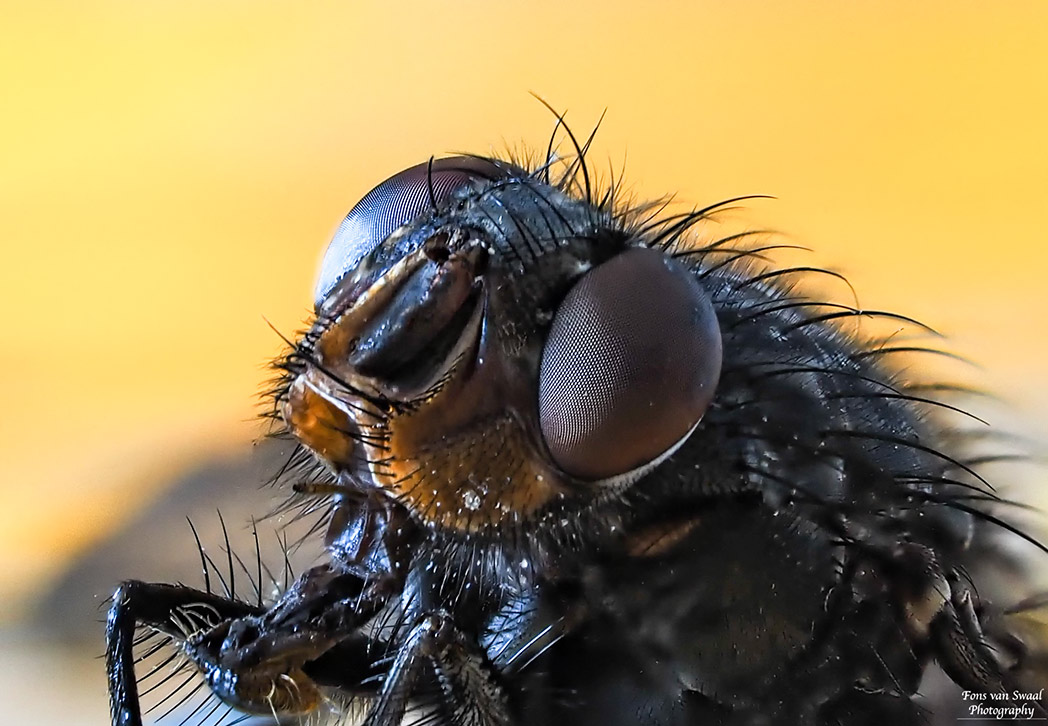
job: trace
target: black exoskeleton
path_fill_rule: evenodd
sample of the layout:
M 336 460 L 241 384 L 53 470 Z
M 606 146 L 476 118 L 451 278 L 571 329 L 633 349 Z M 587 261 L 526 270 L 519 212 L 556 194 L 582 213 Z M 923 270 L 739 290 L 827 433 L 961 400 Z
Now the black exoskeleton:
M 706 243 L 693 234 L 717 208 L 666 216 L 661 205 L 623 206 L 612 190 L 595 198 L 581 147 L 573 160 L 533 168 L 478 156 L 432 160 L 395 175 L 367 195 L 347 216 L 322 262 L 313 324 L 281 362 L 275 414 L 323 471 L 295 486 L 301 496 L 328 500 L 327 559 L 268 602 L 248 602 L 182 586 L 124 582 L 109 615 L 107 660 L 115 726 L 142 724 L 135 669 L 137 631 L 159 631 L 222 703 L 285 721 L 358 709 L 369 726 L 417 723 L 491 726 L 550 724 L 919 724 L 927 717 L 914 695 L 933 664 L 970 693 L 1008 694 L 1008 703 L 1033 703 L 1044 678 L 1025 653 L 1033 647 L 1006 631 L 1003 607 L 980 599 L 967 573 L 972 543 L 1006 527 L 994 491 L 949 443 L 932 387 L 915 386 L 887 365 L 892 346 L 859 341 L 838 323 L 861 317 L 907 318 L 804 298 L 786 284 L 801 268 L 770 270 L 756 265 L 764 246 L 737 235 Z

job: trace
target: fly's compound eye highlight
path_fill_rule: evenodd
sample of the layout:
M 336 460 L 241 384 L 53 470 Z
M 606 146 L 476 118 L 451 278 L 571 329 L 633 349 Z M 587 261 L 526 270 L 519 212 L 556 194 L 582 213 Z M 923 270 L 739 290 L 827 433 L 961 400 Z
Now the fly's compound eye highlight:
M 318 307 L 344 276 L 351 271 L 373 250 L 396 229 L 445 201 L 455 192 L 477 179 L 495 179 L 523 171 L 509 165 L 475 157 L 461 156 L 433 160 L 403 170 L 375 187 L 354 206 L 341 223 L 324 255 L 314 293 L 314 301 Z
M 585 274 L 571 289 L 556 312 L 542 355 L 539 389 L 539 414 L 542 433 L 553 460 L 567 473 L 585 480 L 613 480 L 643 471 L 671 453 L 694 429 L 711 402 L 720 372 L 722 357 L 721 335 L 711 301 L 690 270 L 656 249 L 638 248 L 624 252 Z

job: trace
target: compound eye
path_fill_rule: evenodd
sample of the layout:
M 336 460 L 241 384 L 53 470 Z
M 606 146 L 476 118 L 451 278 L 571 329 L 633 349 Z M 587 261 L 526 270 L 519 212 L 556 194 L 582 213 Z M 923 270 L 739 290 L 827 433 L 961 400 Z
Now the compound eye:
M 554 317 L 542 356 L 539 385 L 539 414 L 542 433 L 552 458 L 562 470 L 580 479 L 600 481 L 639 473 L 673 451 L 693 430 L 711 402 L 720 373 L 722 354 L 720 330 L 711 301 L 689 269 L 655 249 L 637 248 L 625 252 L 584 274 L 565 297 Z
M 461 156 L 436 160 L 420 164 L 400 172 L 375 187 L 355 205 L 342 222 L 325 252 L 315 290 L 315 301 L 318 306 L 345 275 L 396 229 L 431 209 L 459 189 L 477 179 L 496 179 L 526 173 L 512 165 L 476 157 Z

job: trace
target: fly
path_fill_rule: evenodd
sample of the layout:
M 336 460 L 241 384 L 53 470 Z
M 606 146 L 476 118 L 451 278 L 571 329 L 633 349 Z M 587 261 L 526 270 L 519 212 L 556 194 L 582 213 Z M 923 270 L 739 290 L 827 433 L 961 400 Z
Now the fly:
M 737 235 L 701 244 L 693 234 L 721 205 L 673 216 L 659 204 L 626 206 L 612 188 L 596 193 L 585 160 L 586 144 L 575 144 L 575 157 L 534 167 L 475 155 L 429 160 L 381 182 L 348 213 L 322 260 L 311 326 L 280 361 L 274 415 L 323 474 L 294 486 L 299 495 L 327 506 L 326 558 L 265 603 L 183 586 L 127 581 L 118 588 L 108 618 L 107 664 L 114 726 L 141 725 L 135 638 L 158 632 L 222 704 L 282 721 L 360 711 L 369 726 L 409 723 L 491 726 L 546 724 L 917 724 L 925 717 L 914 696 L 926 671 L 938 666 L 965 691 L 1018 701 L 1045 685 L 1036 645 L 1010 629 L 1004 605 L 980 598 L 966 573 L 975 547 L 1000 530 L 1040 544 L 999 517 L 999 497 L 938 422 L 933 389 L 910 386 L 887 364 L 887 349 L 856 341 L 840 324 L 859 317 L 908 318 L 800 297 L 787 284 L 806 268 L 768 270 L 754 264 L 766 248 Z

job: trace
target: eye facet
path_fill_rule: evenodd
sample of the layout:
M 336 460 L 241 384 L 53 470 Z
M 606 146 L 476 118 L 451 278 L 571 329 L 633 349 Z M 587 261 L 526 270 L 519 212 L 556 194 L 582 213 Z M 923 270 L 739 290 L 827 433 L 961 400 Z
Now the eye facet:
M 495 179 L 526 173 L 512 165 L 476 157 L 461 156 L 434 160 L 420 164 L 400 172 L 375 187 L 354 206 L 340 225 L 324 255 L 315 289 L 315 302 L 319 305 L 344 275 L 351 271 L 361 260 L 396 229 L 440 203 L 454 192 L 476 179 Z
M 569 474 L 585 480 L 605 480 L 623 476 L 652 463 L 675 448 L 696 426 L 712 399 L 720 373 L 722 354 L 720 331 L 712 303 L 692 273 L 676 261 L 655 249 L 637 248 L 624 252 L 585 274 L 568 293 L 555 314 L 542 356 L 539 386 L 539 417 L 544 440 L 556 464 Z

